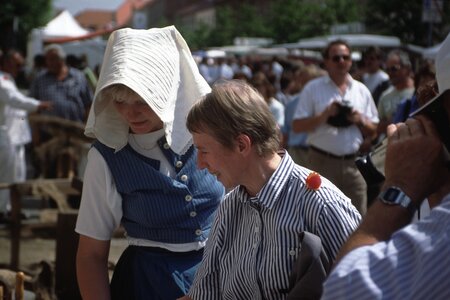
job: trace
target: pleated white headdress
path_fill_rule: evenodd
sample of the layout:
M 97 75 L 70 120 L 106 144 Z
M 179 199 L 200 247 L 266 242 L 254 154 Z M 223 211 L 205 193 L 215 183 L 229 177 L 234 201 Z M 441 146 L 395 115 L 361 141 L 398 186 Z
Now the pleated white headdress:
M 127 143 L 129 126 L 120 116 L 109 99 L 103 99 L 101 91 L 112 84 L 125 84 L 143 98 L 164 123 L 165 135 L 168 143 L 173 151 L 178 154 L 183 154 L 192 144 L 192 137 L 185 124 L 188 111 L 197 100 L 210 91 L 210 87 L 200 74 L 198 68 L 184 39 L 174 26 L 169 26 L 164 28 L 154 28 L 147 30 L 141 30 L 125 28 L 113 32 L 109 38 L 105 52 L 100 75 L 92 106 L 88 118 L 85 130 L 86 135 L 97 139 L 101 142 L 117 151 L 123 148 Z

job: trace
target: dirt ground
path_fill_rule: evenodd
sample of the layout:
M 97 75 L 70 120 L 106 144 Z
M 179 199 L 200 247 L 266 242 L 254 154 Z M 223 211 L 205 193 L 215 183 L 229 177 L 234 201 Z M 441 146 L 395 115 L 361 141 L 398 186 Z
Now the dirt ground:
M 19 262 L 22 267 L 39 262 L 43 260 L 55 261 L 56 245 L 56 241 L 54 237 L 46 237 L 41 235 L 31 236 L 27 234 L 21 239 L 20 246 L 20 257 Z M 6 226 L 2 225 L 0 228 L 0 266 L 7 266 L 10 262 L 10 252 L 11 246 L 9 232 Z M 123 250 L 124 250 L 127 244 L 125 238 L 114 238 L 111 243 L 110 258 L 109 260 L 115 264 Z
M 37 265 L 41 262 L 44 261 L 56 264 L 56 248 L 57 244 L 56 237 L 50 229 L 48 232 L 39 232 L 35 233 L 26 231 L 22 233 L 22 237 L 20 243 L 19 270 L 25 271 Z M 0 269 L 9 269 L 10 261 L 10 254 L 11 244 L 8 227 L 4 224 L 0 224 Z M 126 238 L 112 238 L 109 261 L 115 265 L 120 255 L 127 245 Z M 72 279 L 75 281 L 67 284 L 68 286 L 77 290 L 76 279 Z M 25 299 L 35 299 L 34 294 L 25 292 Z M 58 299 L 68 299 L 67 297 L 58 297 Z M 70 299 L 79 299 L 77 295 Z M 73 274 L 68 278 L 74 278 Z M 112 270 L 110 274 L 112 276 Z M 58 296 L 58 290 L 56 290 Z

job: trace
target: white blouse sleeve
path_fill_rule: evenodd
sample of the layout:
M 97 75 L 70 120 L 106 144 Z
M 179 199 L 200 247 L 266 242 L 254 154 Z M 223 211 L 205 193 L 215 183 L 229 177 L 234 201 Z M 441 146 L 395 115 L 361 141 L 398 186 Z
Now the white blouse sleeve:
M 83 183 L 83 188 L 81 202 L 75 231 L 80 234 L 99 240 L 110 240 L 115 229 L 119 226 L 122 215 L 122 200 L 121 195 L 117 192 L 115 184 L 110 171 L 104 159 L 97 149 L 93 147 L 89 151 L 87 157 L 88 161 L 86 166 Z

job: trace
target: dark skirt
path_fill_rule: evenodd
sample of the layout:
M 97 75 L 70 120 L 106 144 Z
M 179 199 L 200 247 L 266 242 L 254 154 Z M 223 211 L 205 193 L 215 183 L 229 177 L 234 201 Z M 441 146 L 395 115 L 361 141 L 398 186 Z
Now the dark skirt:
M 172 252 L 159 248 L 133 246 L 129 246 L 122 254 L 115 268 L 111 282 L 111 295 L 112 299 L 128 299 L 132 300 L 136 299 L 167 299 L 173 300 L 186 294 L 192 283 L 197 269 L 202 259 L 203 250 L 187 252 Z

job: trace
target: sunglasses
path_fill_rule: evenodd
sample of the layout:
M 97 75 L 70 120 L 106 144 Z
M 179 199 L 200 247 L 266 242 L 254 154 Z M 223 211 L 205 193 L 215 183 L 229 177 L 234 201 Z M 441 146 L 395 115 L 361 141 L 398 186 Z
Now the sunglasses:
M 336 63 L 338 63 L 342 60 L 345 61 L 349 61 L 351 59 L 350 55 L 335 55 L 331 57 L 331 60 Z
M 387 68 L 386 69 L 387 72 L 391 72 L 393 73 L 399 71 L 402 67 L 399 65 L 395 65 Z

